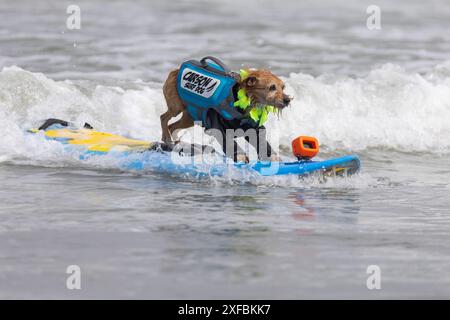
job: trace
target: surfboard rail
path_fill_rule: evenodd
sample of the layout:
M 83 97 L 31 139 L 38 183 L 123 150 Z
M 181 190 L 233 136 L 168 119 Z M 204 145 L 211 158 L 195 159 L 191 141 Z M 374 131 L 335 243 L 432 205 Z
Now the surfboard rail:
M 181 163 L 174 162 L 170 156 L 170 152 L 177 152 L 173 145 L 168 145 L 158 142 L 152 142 L 128 138 L 120 135 L 96 131 L 88 123 L 82 128 L 71 128 L 67 122 L 55 119 L 51 119 L 38 129 L 31 129 L 27 131 L 31 133 L 43 132 L 46 139 L 57 141 L 81 151 L 80 159 L 84 160 L 94 156 L 109 154 L 123 161 L 120 169 L 135 170 L 155 169 L 165 172 L 196 174 L 201 175 L 205 173 L 205 167 L 191 156 L 192 160 Z M 360 159 L 355 155 L 349 155 L 320 161 L 311 159 L 300 159 L 296 161 L 284 162 L 267 162 L 259 161 L 251 163 L 230 163 L 226 161 L 208 166 L 207 175 L 224 175 L 230 167 L 255 172 L 262 176 L 295 175 L 300 176 L 317 173 L 327 176 L 346 176 L 354 174 L 360 170 Z M 202 150 L 206 146 L 190 145 L 192 152 Z M 138 157 L 132 156 L 140 153 Z M 185 145 L 183 150 L 187 150 Z

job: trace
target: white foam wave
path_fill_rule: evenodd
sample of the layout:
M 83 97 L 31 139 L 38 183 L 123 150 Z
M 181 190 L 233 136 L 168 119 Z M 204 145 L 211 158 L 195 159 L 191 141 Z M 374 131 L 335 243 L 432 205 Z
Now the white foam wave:
M 292 107 L 285 111 L 281 121 L 272 118 L 267 127 L 280 135 L 281 141 L 289 141 L 297 135 L 302 134 L 316 136 L 320 142 L 334 149 L 361 150 L 373 147 L 390 148 L 410 152 L 449 153 L 450 146 L 450 70 L 444 66 L 439 66 L 426 75 L 411 74 L 394 65 L 386 65 L 381 68 L 371 71 L 367 77 L 358 79 L 325 75 L 315 78 L 306 74 L 292 74 L 286 80 L 289 90 L 295 97 Z
M 450 72 L 447 66 L 441 66 L 424 75 L 409 73 L 391 64 L 372 71 L 364 78 L 339 77 L 332 75 L 312 76 L 305 74 L 291 74 L 286 80 L 288 90 L 295 98 L 292 106 L 284 111 L 280 119 L 272 117 L 266 126 L 273 139 L 277 137 L 286 146 L 297 135 L 313 135 L 331 150 L 359 151 L 374 147 L 390 148 L 410 152 L 450 153 Z M 159 116 L 166 109 L 160 86 L 138 82 L 124 84 L 106 85 L 85 81 L 54 81 L 43 74 L 29 72 L 18 67 L 6 67 L 0 73 L 0 158 L 2 162 L 17 158 L 28 159 L 45 158 L 44 154 L 62 155 L 55 143 L 43 143 L 25 133 L 26 129 L 37 126 L 44 120 L 51 117 L 64 119 L 81 125 L 88 121 L 97 129 L 149 140 L 159 140 L 161 135 Z

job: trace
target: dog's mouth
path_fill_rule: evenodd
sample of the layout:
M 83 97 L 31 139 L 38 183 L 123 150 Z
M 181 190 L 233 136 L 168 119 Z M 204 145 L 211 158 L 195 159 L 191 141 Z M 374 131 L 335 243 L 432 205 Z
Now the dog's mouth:
M 289 106 L 292 100 L 292 98 L 288 96 L 286 96 L 282 99 L 270 100 L 264 100 L 260 102 L 256 102 L 255 105 L 255 106 L 259 107 L 263 107 L 269 105 L 274 107 L 280 111 L 285 108 Z
M 268 106 L 271 106 L 278 110 L 281 110 L 287 107 L 282 104 L 275 102 L 266 102 L 264 103 L 256 103 L 255 102 L 254 107 L 263 109 Z
M 277 101 L 274 103 L 273 104 L 274 107 L 281 110 L 289 106 L 291 100 L 289 99 L 289 100 L 285 101 L 287 100 L 281 101 Z
M 274 104 L 274 107 L 281 110 L 287 107 L 289 105 L 286 105 L 281 103 L 278 103 Z
M 289 106 L 291 102 L 292 98 L 289 96 L 285 94 L 284 94 L 282 99 L 276 99 L 272 105 L 278 109 L 282 110 L 283 109 Z

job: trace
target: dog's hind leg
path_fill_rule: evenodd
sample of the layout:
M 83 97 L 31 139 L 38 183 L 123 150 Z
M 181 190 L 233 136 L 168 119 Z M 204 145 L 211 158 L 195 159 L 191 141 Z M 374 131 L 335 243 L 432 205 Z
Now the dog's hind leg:
M 160 116 L 162 132 L 162 141 L 165 143 L 169 143 L 172 141 L 168 123 L 171 118 L 175 117 L 185 110 L 185 106 L 179 96 L 177 90 L 176 82 L 177 80 L 178 70 L 174 70 L 169 73 L 168 77 L 165 82 L 163 88 L 163 93 L 167 104 L 168 110 Z
M 168 123 L 170 119 L 177 115 L 173 115 L 170 109 L 168 110 L 160 116 L 161 125 L 162 131 L 162 141 L 165 143 L 170 143 L 172 139 L 171 136 Z
M 183 113 L 181 118 L 177 121 L 169 125 L 168 129 L 173 138 L 175 142 L 178 142 L 178 132 L 176 131 L 183 129 L 191 127 L 195 124 L 194 123 L 191 117 L 187 111 L 185 110 Z

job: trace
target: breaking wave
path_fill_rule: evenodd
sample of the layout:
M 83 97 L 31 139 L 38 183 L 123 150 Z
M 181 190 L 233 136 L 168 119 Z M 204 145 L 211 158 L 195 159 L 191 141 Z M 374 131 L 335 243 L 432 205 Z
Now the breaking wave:
M 394 65 L 386 65 L 381 68 L 373 70 L 364 78 L 355 78 L 326 75 L 316 77 L 306 74 L 291 74 L 286 80 L 288 92 L 296 98 L 291 105 L 279 118 L 273 116 L 266 125 L 271 139 L 277 139 L 287 146 L 293 138 L 299 135 L 311 135 L 317 137 L 325 149 L 332 151 L 338 150 L 360 152 L 370 148 L 387 148 L 408 152 L 450 153 L 450 69 L 439 65 L 427 74 L 411 74 Z M 52 143 L 33 138 L 25 133 L 26 129 L 39 125 L 41 121 L 51 117 L 64 119 L 81 125 L 88 122 L 97 129 L 149 140 L 159 140 L 161 134 L 159 116 L 166 108 L 160 84 L 137 82 L 119 82 L 107 85 L 88 81 L 55 81 L 40 73 L 33 73 L 14 66 L 4 68 L 0 73 L 0 160 L 4 162 L 13 159 L 51 159 L 57 152 L 60 157 L 62 151 Z

